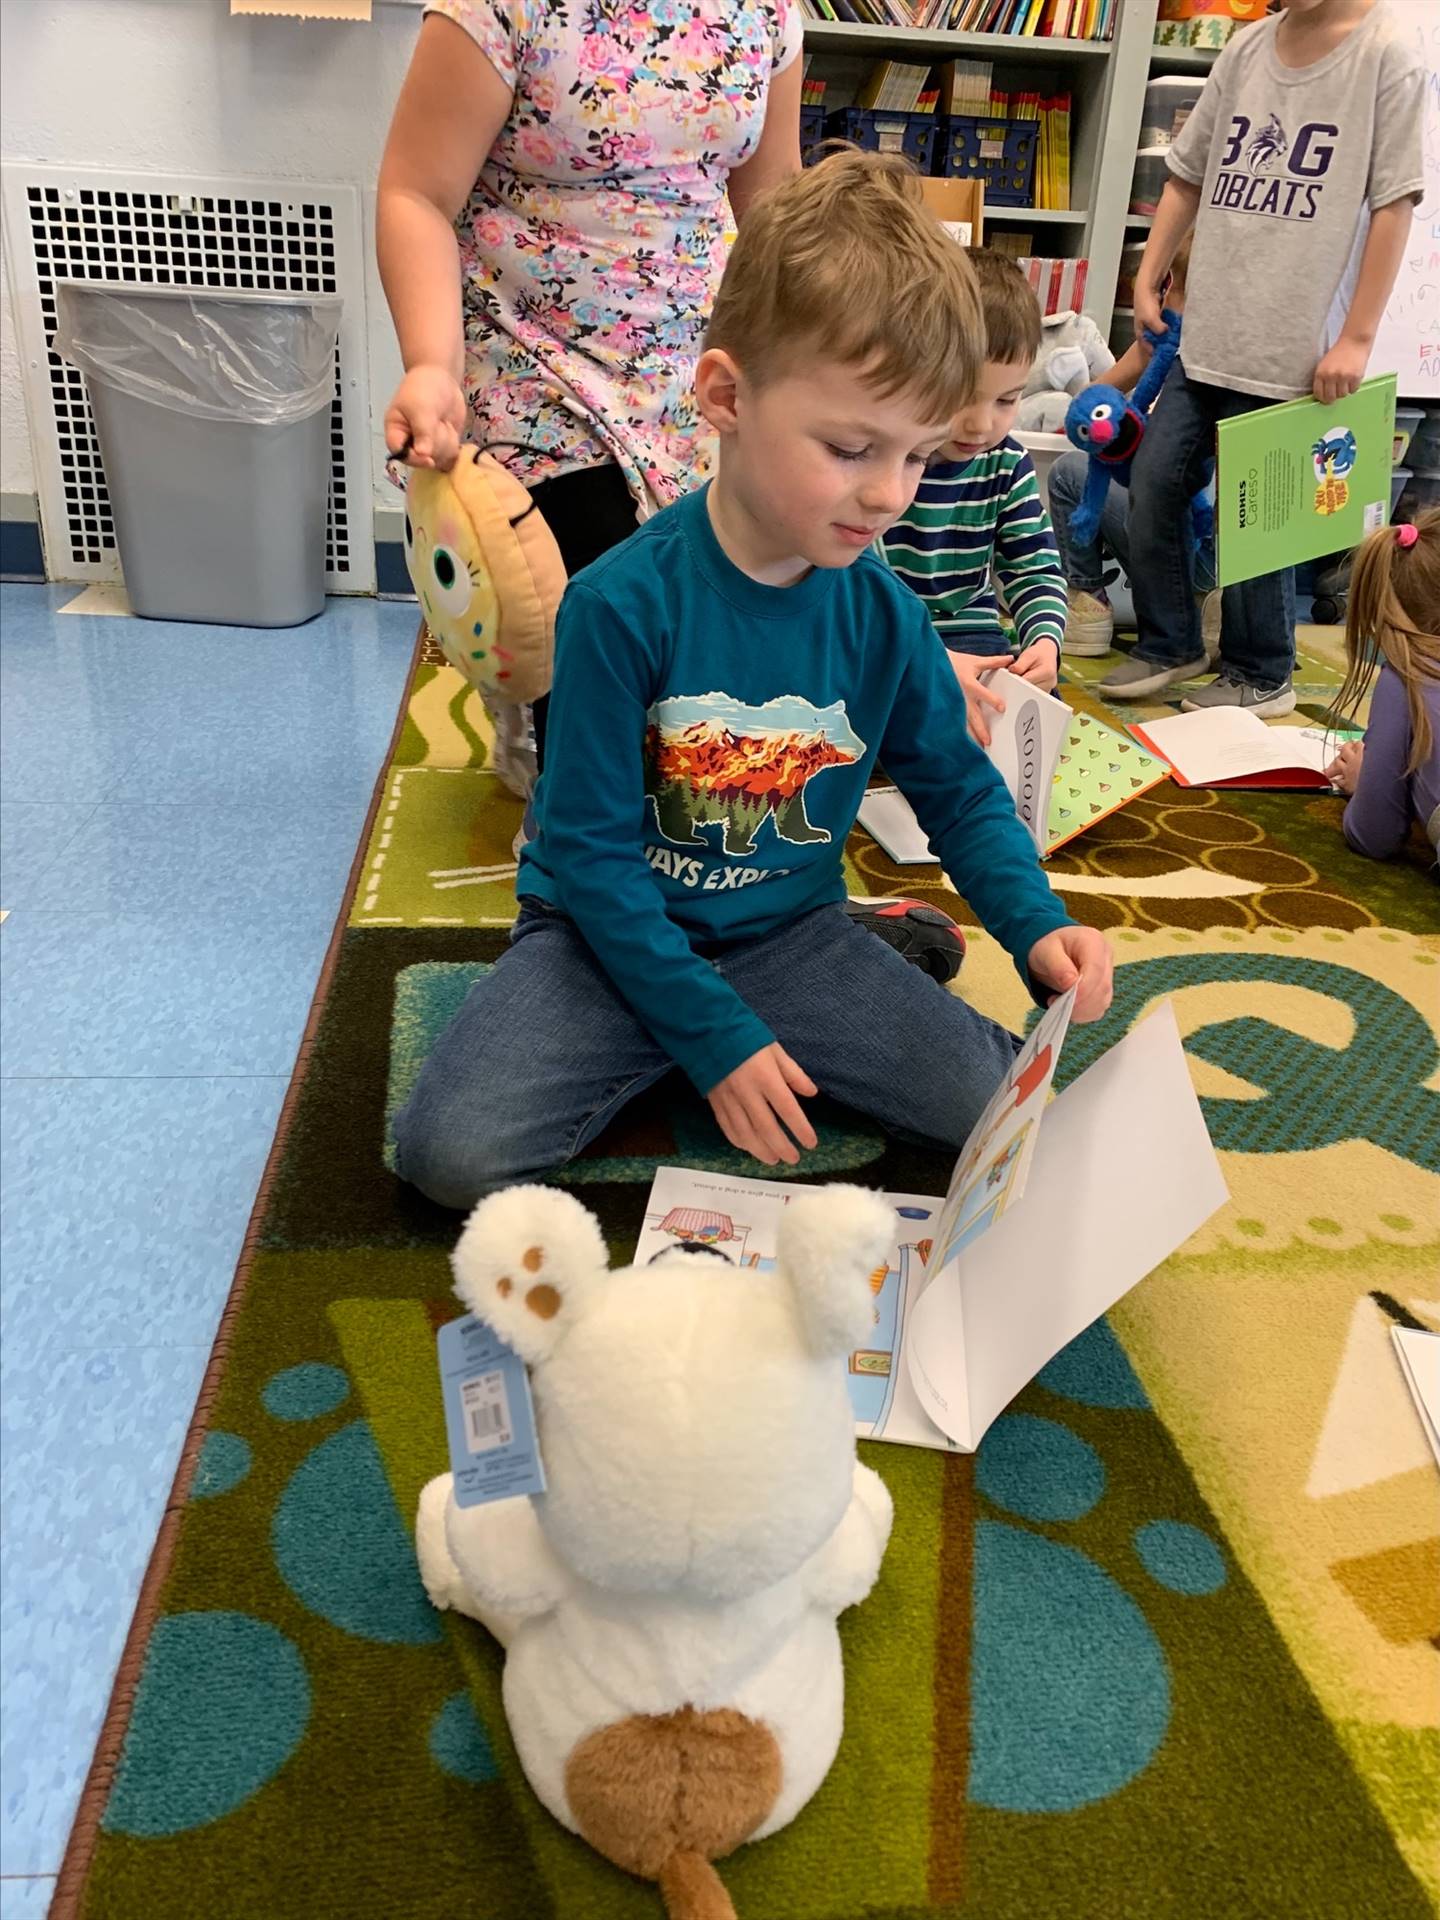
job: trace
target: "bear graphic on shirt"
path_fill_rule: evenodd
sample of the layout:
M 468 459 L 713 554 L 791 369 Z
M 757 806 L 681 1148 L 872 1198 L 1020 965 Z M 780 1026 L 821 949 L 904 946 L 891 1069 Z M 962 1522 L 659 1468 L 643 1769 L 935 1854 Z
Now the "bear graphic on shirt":
M 722 852 L 739 857 L 754 852 L 757 832 L 768 817 L 779 839 L 795 845 L 830 842 L 831 834 L 808 819 L 804 795 L 809 782 L 829 768 L 855 765 L 868 750 L 850 725 L 843 700 L 820 708 L 795 695 L 778 696 L 759 705 L 743 703 L 722 691 L 664 698 L 648 711 L 645 744 L 645 793 L 653 804 L 659 832 L 674 845 L 707 845 L 699 828 L 723 824 Z

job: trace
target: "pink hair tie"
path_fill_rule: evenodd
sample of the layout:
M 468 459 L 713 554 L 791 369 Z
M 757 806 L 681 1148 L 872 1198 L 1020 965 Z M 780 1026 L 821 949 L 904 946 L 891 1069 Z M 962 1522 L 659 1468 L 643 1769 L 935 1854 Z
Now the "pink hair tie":
M 1412 523 L 1399 523 L 1395 530 L 1397 544 L 1402 550 L 1407 550 L 1413 547 L 1418 539 L 1418 528 Z

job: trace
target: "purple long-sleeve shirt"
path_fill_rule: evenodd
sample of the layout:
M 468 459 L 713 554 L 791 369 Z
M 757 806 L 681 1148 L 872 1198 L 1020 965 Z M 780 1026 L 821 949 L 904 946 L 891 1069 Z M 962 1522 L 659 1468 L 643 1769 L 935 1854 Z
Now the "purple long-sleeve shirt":
M 1413 819 L 1419 819 L 1434 846 L 1440 847 L 1440 683 L 1424 679 L 1421 693 L 1431 722 L 1432 743 L 1429 755 L 1413 773 L 1405 772 L 1412 748 L 1412 727 L 1404 683 L 1389 664 L 1382 665 L 1375 688 L 1364 743 L 1365 749 L 1356 790 L 1343 813 L 1343 830 L 1350 845 L 1362 855 L 1379 859 L 1391 857 L 1405 844 Z

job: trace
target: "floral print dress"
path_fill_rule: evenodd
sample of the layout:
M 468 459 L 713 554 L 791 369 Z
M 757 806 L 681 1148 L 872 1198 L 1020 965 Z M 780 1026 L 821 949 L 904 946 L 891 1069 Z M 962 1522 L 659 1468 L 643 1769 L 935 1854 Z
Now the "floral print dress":
M 519 443 L 496 451 L 529 484 L 612 459 L 620 466 L 641 516 L 688 490 L 707 474 L 713 446 L 691 394 L 695 358 L 726 256 L 727 175 L 755 152 L 763 130 L 769 82 L 799 54 L 803 24 L 799 0 L 434 0 L 428 8 L 463 27 L 514 93 L 512 109 L 457 224 L 461 258 L 466 348 L 465 385 L 480 443 Z

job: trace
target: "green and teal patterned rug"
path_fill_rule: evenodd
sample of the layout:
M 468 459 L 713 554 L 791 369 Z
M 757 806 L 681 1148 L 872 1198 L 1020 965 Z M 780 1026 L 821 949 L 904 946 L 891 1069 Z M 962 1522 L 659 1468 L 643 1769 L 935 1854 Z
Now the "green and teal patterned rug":
M 1232 1199 L 1198 1236 L 1043 1372 L 969 1459 L 868 1447 L 896 1496 L 897 1530 L 876 1593 L 845 1621 L 848 1727 L 838 1766 L 799 1821 L 724 1868 L 742 1920 L 1337 1919 L 1431 1914 L 1440 1884 L 1436 1651 L 1440 1638 L 1440 1480 L 1396 1371 L 1387 1331 L 1397 1319 L 1440 1325 L 1440 951 L 1436 893 L 1420 854 L 1380 869 L 1348 853 L 1331 798 L 1184 792 L 1166 784 L 1055 857 L 1055 884 L 1075 912 L 1108 930 L 1117 958 L 1116 1013 L 1066 1048 L 1071 1074 L 1162 996 L 1172 997 Z M 427 1608 L 408 1537 L 418 1486 L 446 1462 L 432 1341 L 455 1310 L 446 1258 L 457 1224 L 400 1187 L 385 1167 L 387 1114 L 463 983 L 500 953 L 511 916 L 515 807 L 489 773 L 485 718 L 447 667 L 423 657 L 315 1013 L 60 1882 L 54 1913 L 94 1920 L 373 1920 L 645 1920 L 659 1896 L 601 1862 L 542 1813 L 519 1774 L 499 1698 L 497 1651 L 479 1628 Z M 633 1245 L 656 1161 L 728 1164 L 705 1109 L 668 1085 L 626 1117 L 573 1174 L 620 1261 Z M 808 1173 L 939 1192 L 948 1168 L 833 1110 Z M 1028 1011 L 1009 962 L 977 930 L 960 987 L 977 1006 L 1018 1026 Z M 938 878 L 899 872 L 859 833 L 848 850 L 855 890 L 923 892 L 971 919 Z

